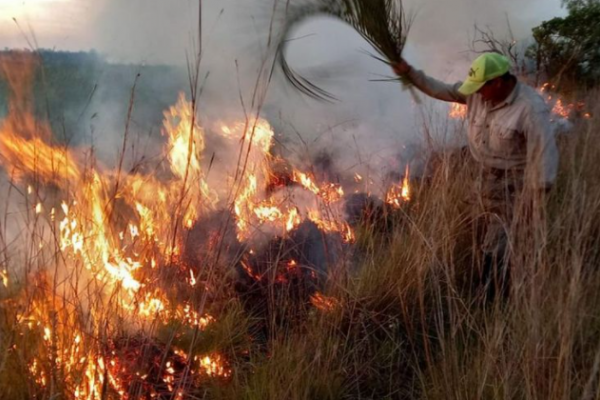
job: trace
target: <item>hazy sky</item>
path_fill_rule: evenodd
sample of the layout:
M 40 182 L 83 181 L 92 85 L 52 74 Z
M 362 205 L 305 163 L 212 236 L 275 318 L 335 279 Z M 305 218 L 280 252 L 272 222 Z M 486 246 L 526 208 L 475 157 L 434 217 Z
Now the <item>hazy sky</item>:
M 301 27 L 295 34 L 299 38 L 290 49 L 290 62 L 301 69 L 312 66 L 322 66 L 318 72 L 323 84 L 342 100 L 332 106 L 303 99 L 284 85 L 273 84 L 267 102 L 270 115 L 280 114 L 281 119 L 303 133 L 318 132 L 324 127 L 339 126 L 349 127 L 351 134 L 342 133 L 354 143 L 331 142 L 339 146 L 354 145 L 356 139 L 375 153 L 380 150 L 403 146 L 415 131 L 415 112 L 409 96 L 400 91 L 397 84 L 370 82 L 374 78 L 390 73 L 388 68 L 367 56 L 359 50 L 368 50 L 366 44 L 355 32 L 339 23 L 321 19 Z M 0 47 L 28 48 L 27 38 L 35 36 L 38 47 L 73 50 L 95 49 L 115 61 L 142 63 L 162 63 L 183 64 L 197 30 L 198 0 L 0 0 Z M 506 36 L 507 17 L 517 39 L 527 38 L 532 28 L 542 21 L 564 13 L 558 0 L 405 0 L 405 6 L 417 14 L 405 58 L 435 77 L 454 81 L 462 78 L 473 56 L 467 52 L 470 34 L 474 25 L 488 26 L 501 37 Z M 204 108 L 212 107 L 227 112 L 240 112 L 239 91 L 249 102 L 260 60 L 264 57 L 274 0 L 202 0 L 203 8 L 204 55 L 203 69 L 212 72 L 206 86 Z M 12 18 L 19 22 L 19 29 Z
M 96 49 L 113 60 L 126 62 L 184 64 L 191 47 L 192 37 L 196 35 L 199 0 L 0 0 L 0 48 L 26 48 L 33 44 L 44 48 L 74 50 Z M 416 17 L 406 54 L 406 58 L 433 75 L 454 80 L 461 78 L 472 57 L 466 52 L 474 24 L 491 27 L 502 38 L 506 33 L 507 17 L 518 40 L 527 38 L 532 28 L 542 21 L 563 13 L 558 0 L 405 0 L 404 4 Z M 265 54 L 265 38 L 269 31 L 274 0 L 202 0 L 205 57 L 203 61 L 205 68 L 214 71 L 213 82 L 221 75 L 227 82 L 236 72 L 236 59 L 242 70 L 256 69 L 261 56 Z M 331 65 L 330 72 L 335 71 L 338 78 L 348 73 L 363 80 L 369 80 L 373 74 L 385 73 L 379 65 L 359 51 L 368 50 L 363 40 L 350 29 L 335 22 L 321 20 L 301 27 L 297 33 L 300 38 L 292 48 L 290 58 L 296 66 Z M 250 74 L 243 74 L 251 81 Z
M 34 32 L 40 47 L 72 50 L 95 48 L 121 59 L 156 61 L 181 61 L 185 48 L 189 46 L 189 33 L 195 29 L 196 7 L 198 0 L 0 0 L 0 47 L 27 47 L 25 37 Z M 465 45 L 468 31 L 474 23 L 489 24 L 501 31 L 507 14 L 518 35 L 524 35 L 539 22 L 561 13 L 560 0 L 405 0 L 406 7 L 418 13 L 412 40 L 423 46 L 430 52 L 451 46 Z M 222 36 L 216 39 L 219 43 L 247 38 L 260 31 L 272 6 L 272 0 L 204 0 L 206 29 L 217 31 Z M 12 19 L 16 18 L 25 33 L 21 32 Z M 218 17 L 222 9 L 223 15 Z

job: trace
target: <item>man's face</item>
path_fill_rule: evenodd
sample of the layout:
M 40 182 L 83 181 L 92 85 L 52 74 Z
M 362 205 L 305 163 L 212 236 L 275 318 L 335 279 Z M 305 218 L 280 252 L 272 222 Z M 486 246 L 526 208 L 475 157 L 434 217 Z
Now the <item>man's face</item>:
M 478 92 L 482 97 L 484 101 L 488 102 L 492 102 L 497 99 L 497 98 L 501 92 L 501 78 L 497 78 L 489 81 L 485 83 L 485 84 Z

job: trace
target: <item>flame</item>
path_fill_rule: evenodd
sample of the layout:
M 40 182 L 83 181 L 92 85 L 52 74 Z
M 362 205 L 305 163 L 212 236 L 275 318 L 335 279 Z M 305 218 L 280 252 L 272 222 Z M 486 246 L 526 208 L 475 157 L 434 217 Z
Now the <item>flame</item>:
M 401 184 L 393 185 L 391 186 L 386 195 L 386 203 L 390 205 L 395 208 L 401 208 L 402 204 L 411 200 L 410 177 L 410 170 L 409 165 L 407 165 L 405 171 L 404 177 Z
M 452 119 L 465 119 L 467 115 L 467 107 L 465 104 L 455 103 L 451 103 L 449 113 L 448 111 L 448 116 Z
M 331 183 L 326 183 L 320 187 L 315 183 L 315 179 L 308 174 L 298 171 L 294 171 L 292 178 L 294 182 L 301 184 L 305 189 L 313 193 L 323 200 L 327 204 L 336 202 L 342 199 L 344 195 L 343 188 L 339 185 Z
M 13 175 L 27 199 L 28 216 L 35 212 L 35 220 L 55 234 L 49 242 L 40 241 L 40 253 L 56 249 L 57 272 L 45 270 L 40 275 L 61 282 L 56 288 L 45 288 L 42 283 L 35 283 L 36 297 L 17 318 L 18 327 L 25 333 L 35 333 L 44 344 L 42 352 L 27 360 L 30 374 L 42 391 L 47 391 L 56 368 L 64 372 L 65 386 L 74 398 L 100 399 L 108 386 L 125 399 L 132 379 L 146 379 L 131 372 L 131 362 L 118 353 L 110 338 L 117 326 L 125 325 L 134 330 L 155 329 L 156 324 L 171 324 L 205 331 L 218 318 L 207 313 L 191 300 L 200 297 L 194 292 L 210 288 L 202 262 L 186 260 L 186 242 L 191 230 L 198 229 L 208 214 L 215 210 L 232 210 L 238 239 L 242 242 L 250 241 L 262 228 L 277 235 L 288 235 L 307 219 L 313 222 L 324 232 L 338 234 L 347 244 L 355 241 L 354 231 L 342 216 L 344 189 L 340 184 L 320 181 L 312 174 L 289 168 L 279 184 L 273 189 L 275 157 L 271 153 L 275 134 L 268 122 L 259 118 L 217 124 L 205 130 L 196 116 L 195 106 L 181 93 L 176 103 L 164 113 L 162 163 L 155 168 L 161 174 L 126 173 L 126 168 L 101 167 L 85 157 L 90 151 L 62 146 L 54 142 L 48 123 L 34 118 L 27 84 L 33 75 L 31 71 L 15 71 L 13 66 L 23 67 L 24 61 L 9 65 L 0 58 L 0 69 L 12 88 L 8 117 L 0 122 L 0 164 Z M 231 377 L 232 371 L 225 356 L 218 353 L 201 355 L 176 351 L 176 358 L 165 360 L 164 376 L 160 377 L 175 398 L 185 394 L 176 390 L 179 373 L 176 359 L 188 366 L 193 379 Z M 206 154 L 207 135 L 216 135 L 224 147 L 237 149 L 240 153 L 215 176 L 208 173 L 209 158 Z M 282 282 L 291 274 L 299 274 L 301 268 L 295 259 L 281 262 L 283 272 L 275 278 Z M 253 279 L 262 280 L 262 276 L 255 273 L 242 254 L 242 267 Z M 51 185 L 59 200 L 44 200 L 46 185 Z M 2 269 L 0 278 L 5 288 L 11 284 L 8 272 Z M 298 192 L 308 193 L 309 201 L 297 201 Z M 406 176 L 404 198 L 410 197 Z M 66 304 L 58 311 L 54 302 Z M 359 182 L 364 179 L 356 173 L 355 180 Z M 320 303 L 329 304 L 323 296 Z
M 2 281 L 2 283 L 6 289 L 7 287 L 8 289 L 9 279 L 8 271 L 5 269 L 1 270 L 0 271 L 0 278 Z
M 573 103 L 569 103 L 552 92 L 557 88 L 548 82 L 546 82 L 537 88 L 538 93 L 543 97 L 548 105 L 551 109 L 553 120 L 557 118 L 563 120 L 568 120 L 578 113 L 585 119 L 591 118 L 591 114 L 585 110 L 586 106 L 584 102 Z M 448 112 L 448 117 L 456 120 L 461 119 L 465 119 L 467 115 L 467 106 L 459 103 L 452 103 Z
M 301 222 L 301 218 L 299 214 L 298 209 L 294 207 L 289 210 L 289 211 L 286 223 L 286 231 L 290 232 L 291 231 L 295 229 Z
M 283 215 L 280 209 L 274 206 L 265 205 L 267 206 L 259 206 L 253 210 L 260 221 L 264 222 L 268 221 L 273 222 L 281 219 Z
M 76 312 L 71 304 L 69 313 L 52 313 L 57 318 L 52 325 L 44 325 L 51 310 L 51 303 L 45 299 L 37 299 L 31 305 L 29 315 L 18 315 L 19 325 L 26 330 L 40 333 L 45 344 L 31 361 L 28 366 L 29 371 L 37 385 L 43 388 L 48 388 L 50 378 L 56 369 L 62 371 L 63 383 L 71 392 L 75 398 L 98 399 L 102 397 L 105 376 L 107 372 L 100 356 L 100 350 L 95 341 L 84 335 L 77 329 Z M 49 365 L 46 360 L 52 361 Z
M 569 120 L 578 115 L 585 119 L 591 118 L 591 114 L 586 109 L 586 104 L 583 102 L 569 103 L 553 92 L 558 88 L 548 82 L 546 82 L 538 88 L 538 93 L 545 99 L 547 104 L 551 107 L 552 119 L 553 121 L 557 120 Z
M 344 242 L 349 243 L 354 242 L 355 238 L 354 232 L 348 223 L 339 219 L 333 219 L 327 218 L 322 217 L 318 210 L 310 210 L 309 213 L 309 220 L 316 224 L 319 229 L 320 230 L 327 233 L 338 233 L 342 235 Z
M 167 137 L 164 152 L 173 178 L 160 182 L 150 176 L 127 174 L 112 170 L 101 170 L 75 156 L 86 152 L 52 143 L 48 124 L 33 117 L 26 80 L 33 75 L 30 71 L 10 71 L 0 56 L 0 67 L 4 76 L 8 76 L 12 89 L 8 117 L 0 122 L 0 164 L 20 182 L 31 181 L 58 186 L 64 199 L 57 207 L 35 201 L 35 215 L 48 216 L 49 223 L 56 224 L 56 244 L 65 267 L 66 278 L 61 277 L 61 286 L 52 290 L 45 290 L 43 283 L 36 284 L 36 298 L 27 306 L 28 312 L 20 314 L 17 319 L 19 329 L 35 332 L 46 345 L 28 361 L 29 371 L 41 390 L 46 390 L 55 367 L 64 373 L 65 386 L 74 398 L 101 399 L 107 383 L 125 399 L 127 381 L 120 378 L 120 361 L 113 355 L 104 359 L 105 349 L 94 339 L 106 335 L 95 331 L 113 312 L 118 319 L 125 315 L 131 322 L 158 319 L 164 323 L 173 319 L 203 330 L 216 320 L 213 316 L 197 312 L 190 304 L 171 304 L 163 292 L 156 290 L 154 272 L 169 259 L 176 259 L 181 247 L 177 237 L 173 240 L 173 216 L 180 218 L 189 229 L 207 210 L 212 209 L 218 200 L 217 194 L 209 188 L 202 170 L 204 135 L 193 114 L 193 108 L 183 95 L 165 114 L 163 134 Z M 82 313 L 79 297 L 84 293 L 90 296 L 86 301 L 91 322 L 78 321 L 77 317 Z M 85 289 L 71 284 L 70 277 L 82 277 L 83 270 L 90 280 Z M 65 296 L 60 313 L 54 309 L 53 302 L 57 292 Z M 37 196 L 40 187 L 28 184 L 25 192 L 27 196 Z M 8 272 L 2 269 L 0 276 L 5 287 L 9 286 Z M 191 286 L 199 279 L 190 268 Z M 260 129 L 256 140 L 264 140 Z
M 28 132 L 25 125 L 16 132 L 9 119 L 0 123 L 0 162 L 10 171 L 14 171 L 15 177 L 19 181 L 24 178 L 25 173 L 33 174 L 46 183 L 60 184 L 64 179 L 71 180 L 77 180 L 82 176 L 79 167 L 73 156 L 65 149 L 51 146 L 45 143 L 42 139 L 35 137 L 28 139 L 22 136 L 30 134 L 36 135 L 36 131 Z M 28 114 L 25 119 L 34 118 Z
M 185 95 L 181 92 L 177 104 L 164 113 L 165 118 L 163 132 L 168 137 L 167 152 L 171 170 L 179 179 L 185 188 L 191 181 L 191 189 L 188 194 L 189 197 L 200 201 L 201 205 L 209 209 L 213 209 L 217 201 L 217 196 L 209 188 L 205 180 L 201 165 L 201 156 L 205 148 L 204 139 L 204 132 L 198 123 L 193 105 L 185 99 Z M 190 206 L 185 212 L 186 227 L 191 228 L 198 217 L 198 210 Z
M 231 370 L 227 367 L 225 362 L 223 358 L 220 354 L 212 354 L 202 357 L 196 357 L 195 359 L 199 364 L 201 371 L 205 374 L 211 377 L 219 377 L 226 378 L 231 376 Z
M 410 172 L 409 165 L 407 164 L 404 177 L 403 179 L 401 191 L 401 197 L 406 201 L 410 201 L 410 180 L 409 182 Z
M 310 297 L 310 301 L 313 306 L 321 310 L 321 311 L 330 312 L 340 307 L 340 305 L 338 300 L 332 297 L 328 297 L 319 292 L 317 292 Z

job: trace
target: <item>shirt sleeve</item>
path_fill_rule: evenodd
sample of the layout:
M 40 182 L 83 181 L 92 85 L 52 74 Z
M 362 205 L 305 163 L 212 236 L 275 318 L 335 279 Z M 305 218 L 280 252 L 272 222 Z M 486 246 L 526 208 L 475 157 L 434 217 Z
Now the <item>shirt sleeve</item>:
M 466 104 L 466 96 L 462 95 L 458 90 L 462 83 L 461 81 L 454 84 L 448 84 L 437 80 L 428 76 L 421 71 L 411 67 L 406 75 L 409 80 L 422 92 L 429 96 L 443 101 L 460 103 L 462 104 Z
M 532 181 L 534 188 L 539 189 L 549 188 L 554 184 L 558 172 L 559 160 L 559 154 L 556 142 L 555 134 L 555 130 L 551 124 L 550 111 L 545 104 L 533 107 L 528 116 L 526 122 L 527 146 L 527 156 L 530 169 L 533 174 Z

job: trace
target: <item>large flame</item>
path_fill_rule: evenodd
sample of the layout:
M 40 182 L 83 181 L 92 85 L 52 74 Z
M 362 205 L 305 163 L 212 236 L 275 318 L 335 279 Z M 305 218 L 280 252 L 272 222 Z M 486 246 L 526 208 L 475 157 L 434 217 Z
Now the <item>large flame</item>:
M 218 318 L 196 309 L 192 301 L 178 299 L 180 284 L 193 292 L 206 285 L 201 275 L 202 265 L 189 265 L 181 259 L 189 231 L 203 222 L 203 218 L 216 210 L 232 210 L 238 241 L 251 241 L 257 232 L 286 236 L 304 221 L 312 220 L 323 232 L 338 234 L 346 242 L 354 241 L 354 231 L 344 220 L 342 211 L 344 191 L 340 184 L 317 181 L 312 174 L 298 170 L 291 172 L 290 185 L 282 185 L 275 190 L 267 190 L 275 173 L 271 170 L 274 133 L 269 123 L 260 118 L 218 123 L 214 129 L 204 130 L 193 104 L 181 93 L 177 102 L 165 112 L 162 133 L 165 138 L 163 160 L 154 170 L 162 174 L 126 173 L 122 164 L 118 169 L 101 167 L 84 156 L 92 151 L 71 148 L 53 141 L 49 123 L 35 119 L 31 97 L 31 83 L 37 61 L 32 55 L 15 59 L 0 59 L 0 71 L 11 87 L 9 114 L 0 124 L 0 163 L 11 178 L 28 187 L 24 194 L 37 219 L 46 224 L 52 234 L 50 239 L 40 239 L 39 248 L 55 249 L 58 268 L 44 273 L 57 276 L 58 287 L 51 289 L 40 283 L 36 288 L 38 296 L 18 318 L 19 328 L 40 333 L 48 349 L 46 353 L 33 355 L 29 361 L 30 373 L 42 390 L 51 387 L 55 367 L 64 371 L 65 383 L 75 398 L 101 399 L 107 386 L 125 399 L 131 379 L 146 379 L 142 376 L 128 375 L 131 362 L 119 354 L 117 343 L 100 339 L 120 320 L 138 328 L 150 321 L 177 322 L 193 329 L 205 330 Z M 203 376 L 227 378 L 232 374 L 225 356 L 217 353 L 189 356 L 180 349 L 172 353 L 160 378 L 166 389 L 177 396 L 177 365 L 189 365 L 193 380 Z M 211 175 L 212 158 L 205 155 L 207 134 L 216 135 L 225 147 L 238 150 L 226 156 L 227 162 Z M 161 283 L 162 276 L 182 272 L 173 288 Z M 296 203 L 292 190 L 304 191 L 313 200 Z M 56 312 L 55 293 L 63 296 L 63 312 Z M 9 271 L 1 270 L 1 285 L 10 286 Z M 56 195 L 46 199 L 41 195 L 48 186 Z M 286 269 L 294 272 L 298 267 L 292 259 Z M 84 312 L 87 316 L 85 321 L 75 318 Z M 252 274 L 252 267 L 242 264 Z

